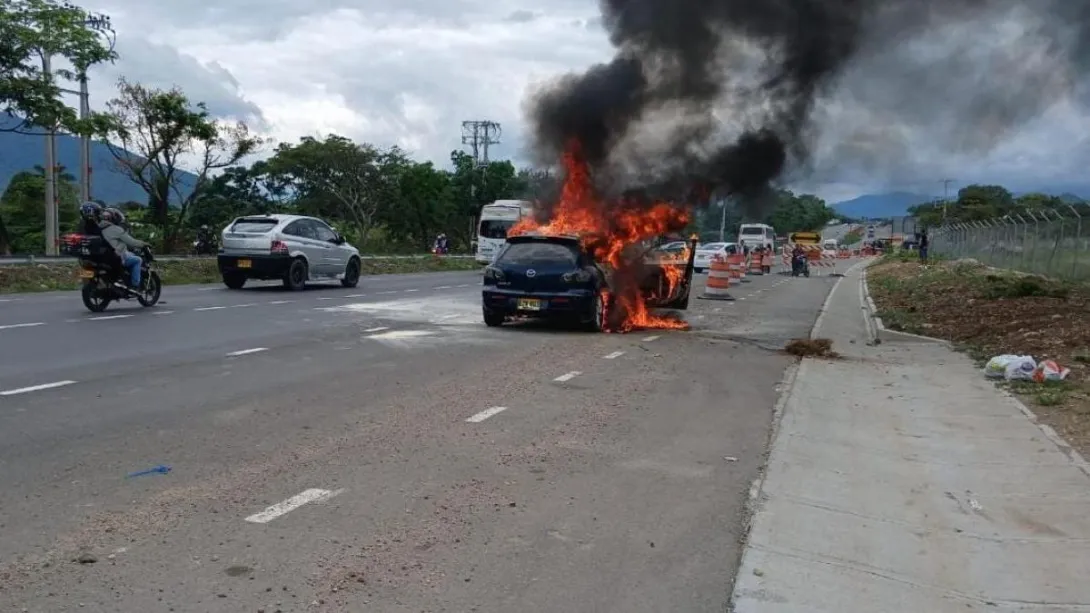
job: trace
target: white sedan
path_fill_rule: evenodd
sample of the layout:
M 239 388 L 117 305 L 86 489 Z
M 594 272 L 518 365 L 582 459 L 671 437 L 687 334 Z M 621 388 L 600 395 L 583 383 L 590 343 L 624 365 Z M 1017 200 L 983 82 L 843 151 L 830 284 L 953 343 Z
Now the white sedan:
M 729 254 L 737 253 L 737 246 L 735 243 L 723 242 L 718 242 L 699 245 L 696 250 L 694 261 L 694 272 L 702 272 L 711 266 L 711 261 L 717 257 L 724 258 Z

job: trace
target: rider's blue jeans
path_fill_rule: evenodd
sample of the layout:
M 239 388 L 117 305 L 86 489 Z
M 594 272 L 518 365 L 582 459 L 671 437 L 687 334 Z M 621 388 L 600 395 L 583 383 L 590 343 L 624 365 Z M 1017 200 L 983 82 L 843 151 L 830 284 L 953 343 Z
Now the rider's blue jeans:
M 130 275 L 131 285 L 134 287 L 139 287 L 141 280 L 141 270 L 142 260 L 140 257 L 128 252 L 123 255 L 122 261 L 123 267 L 127 269 Z

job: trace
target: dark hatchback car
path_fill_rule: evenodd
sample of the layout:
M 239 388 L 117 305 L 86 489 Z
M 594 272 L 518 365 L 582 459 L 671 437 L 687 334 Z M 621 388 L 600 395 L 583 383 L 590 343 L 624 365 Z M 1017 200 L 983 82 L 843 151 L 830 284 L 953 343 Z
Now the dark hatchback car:
M 486 326 L 500 326 L 508 317 L 521 317 L 565 320 L 582 324 L 599 332 L 607 327 L 610 314 L 603 295 L 610 290 L 610 273 L 583 249 L 579 238 L 571 236 L 522 235 L 508 238 L 507 243 L 484 272 L 483 299 L 483 315 Z M 693 268 L 692 249 L 686 262 L 656 250 L 644 254 L 643 267 L 638 273 L 641 291 L 648 300 L 648 306 L 681 309 L 687 308 Z M 684 265 L 683 283 L 671 286 L 666 280 L 665 268 Z
M 605 273 L 582 249 L 577 237 L 524 235 L 507 238 L 507 243 L 484 272 L 483 301 L 483 316 L 487 326 L 499 326 L 509 317 L 513 316 L 573 320 L 599 330 L 604 324 L 604 307 L 602 291 L 608 287 Z

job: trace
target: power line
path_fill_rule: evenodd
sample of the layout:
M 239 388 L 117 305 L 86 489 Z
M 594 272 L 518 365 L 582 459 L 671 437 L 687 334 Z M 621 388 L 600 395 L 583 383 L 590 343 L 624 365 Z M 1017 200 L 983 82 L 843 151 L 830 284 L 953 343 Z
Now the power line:
M 475 165 L 482 166 L 489 164 L 488 150 L 490 145 L 499 144 L 502 129 L 499 123 L 488 120 L 471 120 L 462 122 L 462 134 L 461 141 L 463 145 L 470 145 Z

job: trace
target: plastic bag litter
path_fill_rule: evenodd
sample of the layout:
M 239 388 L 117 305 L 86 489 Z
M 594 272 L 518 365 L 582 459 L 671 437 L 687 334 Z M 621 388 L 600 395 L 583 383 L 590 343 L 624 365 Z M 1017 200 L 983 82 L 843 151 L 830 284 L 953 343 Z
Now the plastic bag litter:
M 1018 380 L 1032 380 L 1037 366 L 1036 362 L 1032 356 L 1005 355 L 992 357 L 984 367 L 984 373 L 986 377 L 995 379 Z
M 1061 366 L 1056 362 L 1052 360 L 1044 360 L 1038 364 L 1033 373 L 1032 379 L 1036 382 L 1041 383 L 1048 381 L 1063 381 L 1070 373 L 1070 369 Z

